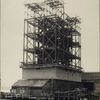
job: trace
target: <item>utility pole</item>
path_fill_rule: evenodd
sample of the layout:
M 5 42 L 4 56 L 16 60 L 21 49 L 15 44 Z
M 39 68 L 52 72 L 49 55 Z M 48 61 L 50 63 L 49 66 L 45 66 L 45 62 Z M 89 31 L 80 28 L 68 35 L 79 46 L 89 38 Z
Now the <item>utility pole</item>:
M 1 91 L 1 48 L 0 50 L 0 93 Z M 0 18 L 0 39 L 1 37 L 1 16 Z M 0 1 L 0 17 L 1 15 L 1 0 Z M 0 40 L 0 49 L 1 47 L 1 38 Z

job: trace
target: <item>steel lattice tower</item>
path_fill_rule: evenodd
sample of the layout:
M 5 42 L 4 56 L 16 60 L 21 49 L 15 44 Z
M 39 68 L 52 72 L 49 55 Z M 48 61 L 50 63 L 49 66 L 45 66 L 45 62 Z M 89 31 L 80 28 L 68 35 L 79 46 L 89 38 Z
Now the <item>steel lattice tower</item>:
M 27 7 L 27 16 L 24 21 L 24 35 L 23 58 L 23 62 L 21 67 L 27 67 L 28 69 L 28 65 L 35 67 L 50 66 L 55 65 L 74 68 L 79 69 L 81 69 L 81 35 L 77 29 L 79 26 L 77 25 L 81 22 L 80 21 L 77 17 L 69 17 L 64 11 L 64 3 L 60 0 L 45 0 L 45 1 L 39 4 L 35 3 L 27 4 L 24 5 Z
M 63 100 L 68 99 L 70 96 L 70 99 L 77 97 L 81 94 L 74 89 L 80 89 L 81 91 L 82 86 L 81 85 L 82 80 L 81 59 L 81 35 L 79 31 L 78 31 L 80 20 L 76 17 L 71 17 L 66 14 L 64 10 L 64 4 L 65 3 L 60 0 L 44 0 L 44 2 L 38 3 L 29 3 L 25 4 L 26 12 L 26 18 L 24 19 L 24 23 L 23 54 L 23 61 L 21 66 L 22 70 L 22 80 L 18 80 L 12 87 L 12 92 L 13 90 L 16 94 L 20 94 L 23 96 L 21 97 L 37 98 L 34 100 L 57 100 L 56 98 Z M 63 99 L 59 98 L 63 96 Z M 72 94 L 69 96 L 70 92 Z

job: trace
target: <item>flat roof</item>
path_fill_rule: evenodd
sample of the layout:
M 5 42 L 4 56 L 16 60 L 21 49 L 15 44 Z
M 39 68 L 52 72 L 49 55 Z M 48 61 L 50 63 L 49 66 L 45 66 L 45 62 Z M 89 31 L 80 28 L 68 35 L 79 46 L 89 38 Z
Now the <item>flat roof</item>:
M 14 83 L 12 87 L 42 87 L 46 84 L 48 80 L 44 80 L 34 79 L 29 79 L 25 80 L 18 80 L 15 84 Z
M 88 80 L 93 81 L 100 80 L 100 72 L 85 72 L 84 74 L 83 72 L 82 79 L 83 80 Z

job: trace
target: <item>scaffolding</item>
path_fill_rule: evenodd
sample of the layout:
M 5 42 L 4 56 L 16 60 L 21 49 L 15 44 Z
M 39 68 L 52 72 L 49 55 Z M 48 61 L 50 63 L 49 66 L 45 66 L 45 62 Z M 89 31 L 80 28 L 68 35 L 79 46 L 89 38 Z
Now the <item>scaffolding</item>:
M 41 66 L 39 67 L 46 65 L 58 65 L 62 66 L 75 68 L 81 70 L 81 35 L 78 29 L 80 22 L 80 20 L 76 17 L 70 17 L 65 13 L 64 8 L 64 2 L 60 0 L 44 0 L 43 2 L 39 3 L 33 3 L 25 4 L 25 6 L 27 9 L 27 15 L 25 19 L 24 20 L 24 32 L 23 51 L 23 65 L 27 66 L 29 65 L 33 67 L 36 66 Z

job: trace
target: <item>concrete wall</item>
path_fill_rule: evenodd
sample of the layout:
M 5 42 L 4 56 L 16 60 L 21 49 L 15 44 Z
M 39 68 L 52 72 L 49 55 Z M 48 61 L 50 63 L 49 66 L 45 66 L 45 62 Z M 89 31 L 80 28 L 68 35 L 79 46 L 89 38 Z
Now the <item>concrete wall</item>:
M 61 68 L 57 68 L 53 67 L 55 68 L 51 67 L 53 68 L 48 68 L 34 69 L 23 69 L 22 74 L 22 78 L 25 79 L 58 79 L 72 81 L 81 82 L 81 73 L 67 70 Z
M 61 79 L 71 81 L 81 82 L 81 73 L 73 71 L 61 69 L 59 68 L 57 68 L 56 71 L 56 77 L 57 79 Z
M 22 78 L 25 79 L 49 79 L 57 77 L 56 76 L 56 72 L 55 68 L 48 68 L 50 69 L 44 68 L 40 68 L 42 69 L 23 69 L 22 72 Z

